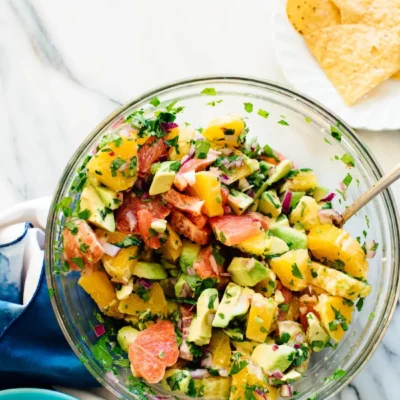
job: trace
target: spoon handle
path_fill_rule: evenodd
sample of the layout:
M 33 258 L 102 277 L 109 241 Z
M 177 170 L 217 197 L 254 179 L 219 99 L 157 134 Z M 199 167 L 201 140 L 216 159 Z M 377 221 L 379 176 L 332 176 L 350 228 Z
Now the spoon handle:
M 365 205 L 376 196 L 388 187 L 395 181 L 400 178 L 400 164 L 398 164 L 388 173 L 386 174 L 377 182 L 366 192 L 362 195 L 346 209 L 342 214 L 343 222 L 342 220 L 342 225 L 351 217 L 361 209 Z

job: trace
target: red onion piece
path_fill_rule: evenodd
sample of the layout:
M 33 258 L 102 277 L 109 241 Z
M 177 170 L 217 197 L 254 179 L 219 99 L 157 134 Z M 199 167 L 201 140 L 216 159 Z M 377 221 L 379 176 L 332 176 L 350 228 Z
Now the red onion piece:
M 194 136 L 194 140 L 197 141 L 205 141 L 205 137 L 201 134 L 199 132 L 195 132 Z
M 229 148 L 224 148 L 220 149 L 221 153 L 227 156 L 231 155 L 233 152 L 233 150 Z
M 224 377 L 228 377 L 229 375 L 228 371 L 225 369 L 219 369 L 218 371 L 220 376 Z
M 95 147 L 91 149 L 91 154 L 95 155 L 97 152 L 96 147 Z
M 105 380 L 106 380 L 111 383 L 118 383 L 119 381 L 117 377 L 116 377 L 112 371 L 109 371 L 105 373 Z
M 211 266 L 213 270 L 216 274 L 217 275 L 219 275 L 218 265 L 216 261 L 214 256 L 212 255 L 210 255 L 209 259 Z
M 181 166 L 182 166 L 186 163 L 191 159 L 188 155 L 185 155 L 181 160 Z
M 346 189 L 346 187 L 344 183 L 342 182 L 340 182 L 339 185 L 339 187 L 341 191 L 345 191 Z
M 302 344 L 304 341 L 304 336 L 301 334 L 297 334 L 299 335 L 296 335 L 295 339 L 297 343 Z
M 213 368 L 212 357 L 211 353 L 207 353 L 205 357 L 201 360 L 201 364 L 200 362 L 201 367 L 208 368 Z
M 366 242 L 366 257 L 370 259 L 372 259 L 376 254 L 376 250 L 373 250 L 374 246 L 376 246 L 376 244 L 375 240 L 370 240 Z
M 188 154 L 188 155 L 191 159 L 195 153 L 195 147 L 193 143 L 190 147 Z
M 287 190 L 284 195 L 282 202 L 282 211 L 284 214 L 288 214 L 290 210 L 290 206 L 292 198 L 292 192 L 288 190 Z
M 118 247 L 106 242 L 105 241 L 102 245 L 103 248 L 105 253 L 106 254 L 111 257 L 115 257 L 119 252 L 121 249 L 122 248 Z
M 293 389 L 291 385 L 287 384 L 281 386 L 280 393 L 281 397 L 292 397 L 293 395 Z
M 105 328 L 103 324 L 98 325 L 94 326 L 94 331 L 97 337 L 101 337 L 105 332 Z
M 190 376 L 194 379 L 201 379 L 206 378 L 210 375 L 207 369 L 198 369 L 190 371 L 189 370 Z
M 190 276 L 192 276 L 196 274 L 196 272 L 194 268 L 192 267 L 187 269 L 187 274 Z
M 230 180 L 228 176 L 223 174 L 221 176 L 220 174 L 220 179 L 222 183 L 229 184 Z
M 277 351 L 279 348 L 280 347 L 276 344 L 275 343 L 272 347 L 273 352 L 274 351 Z
M 294 344 L 294 348 L 296 349 L 300 349 L 300 345 L 298 344 Z
M 225 158 L 221 160 L 221 163 L 224 167 L 229 168 L 230 164 L 229 160 L 226 158 Z
M 177 127 L 179 125 L 173 122 L 161 122 L 160 127 L 164 132 L 167 132 Z
M 152 285 L 152 282 L 147 279 L 143 278 L 141 278 L 137 280 L 137 283 L 143 287 L 147 289 L 151 289 Z
M 163 162 L 168 160 L 168 158 L 167 154 L 164 154 L 158 157 L 158 161 Z
M 190 171 L 180 174 L 181 177 L 186 181 L 189 186 L 193 186 L 196 182 L 196 178 L 195 171 L 193 170 L 191 171 Z
M 219 151 L 217 151 L 213 149 L 209 149 L 208 153 L 208 157 L 212 158 L 214 157 L 216 158 L 221 155 L 221 152 Z
M 122 123 L 124 119 L 124 117 L 122 117 L 118 119 L 111 127 L 113 130 L 118 128 Z
M 253 189 L 250 189 L 247 193 L 248 196 L 253 198 L 255 197 L 255 193 Z
M 225 205 L 223 208 L 224 208 L 224 215 L 227 215 L 232 213 L 231 207 Z
M 272 373 L 271 375 L 278 379 L 284 378 L 283 377 L 283 375 L 281 371 L 278 370 L 273 372 Z
M 336 194 L 332 192 L 330 193 L 319 201 L 323 202 L 328 202 L 332 201 L 335 197 Z
M 135 215 L 132 211 L 128 211 L 126 215 L 127 221 L 128 219 L 129 226 L 129 230 L 132 232 L 135 228 L 137 226 L 138 220 L 137 222 L 137 217 Z
M 343 219 L 341 215 L 336 211 L 332 209 L 326 209 L 324 210 L 319 210 L 318 212 L 318 216 L 321 223 L 322 224 L 327 224 L 331 223 L 332 224 L 339 225 L 342 223 Z
M 267 173 L 269 177 L 272 176 L 275 171 L 275 167 L 271 167 L 268 171 L 268 173 Z

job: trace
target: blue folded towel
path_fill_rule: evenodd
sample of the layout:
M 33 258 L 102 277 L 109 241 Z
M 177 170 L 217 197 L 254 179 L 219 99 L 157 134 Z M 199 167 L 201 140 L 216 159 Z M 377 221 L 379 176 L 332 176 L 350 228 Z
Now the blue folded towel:
M 79 388 L 86 388 L 99 386 L 98 382 L 92 377 L 73 352 L 65 339 L 56 319 L 50 301 L 43 263 L 38 285 L 32 298 L 28 304 L 23 305 L 22 301 L 21 280 L 22 260 L 26 236 L 31 227 L 27 223 L 23 234 L 11 242 L 4 244 L 0 244 L 0 389 L 29 386 L 38 387 L 49 387 L 53 385 L 72 386 Z

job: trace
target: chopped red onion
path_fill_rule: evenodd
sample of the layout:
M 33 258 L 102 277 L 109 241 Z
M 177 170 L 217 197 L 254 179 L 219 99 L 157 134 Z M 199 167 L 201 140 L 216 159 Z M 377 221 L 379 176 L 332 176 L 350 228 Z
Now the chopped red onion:
M 232 213 L 231 207 L 225 205 L 224 207 L 223 205 L 224 211 L 224 215 L 227 215 Z
M 179 125 L 173 122 L 161 122 L 160 127 L 164 132 L 167 132 L 177 127 Z
M 293 389 L 291 385 L 287 384 L 281 386 L 280 393 L 281 397 L 292 397 L 293 395 Z
M 279 348 L 280 347 L 276 344 L 275 343 L 272 347 L 273 352 L 274 351 L 277 351 Z
M 253 189 L 250 189 L 247 193 L 248 196 L 254 198 L 255 198 L 255 193 Z
M 374 257 L 375 257 L 376 253 L 376 249 L 375 251 L 374 249 L 376 245 L 376 244 L 375 240 L 370 240 L 366 242 L 366 257 L 370 259 Z
M 230 178 L 226 175 L 222 174 L 221 176 L 220 174 L 220 179 L 222 183 L 228 184 L 230 182 Z
M 188 155 L 191 159 L 195 153 L 195 147 L 193 143 L 190 147 L 188 154 Z
M 228 371 L 225 369 L 219 369 L 218 371 L 220 376 L 224 377 L 228 377 L 229 375 Z
M 201 361 L 200 365 L 205 368 L 213 368 L 212 357 L 211 353 L 207 353 L 206 355 Z
M 257 148 L 257 142 L 253 142 L 250 147 L 251 151 L 255 151 Z
M 105 328 L 103 324 L 99 324 L 99 325 L 94 326 L 94 331 L 97 337 L 101 337 L 105 332 Z
M 189 186 L 193 186 L 196 182 L 196 178 L 195 171 L 193 170 L 181 174 L 180 176 L 186 181 Z
M 224 148 L 220 149 L 221 153 L 227 156 L 231 155 L 233 152 L 233 150 L 229 148 Z
M 190 371 L 189 370 L 190 376 L 194 379 L 201 379 L 206 378 L 210 375 L 207 369 L 198 369 Z
M 194 268 L 192 267 L 187 269 L 187 274 L 190 276 L 192 276 L 196 274 L 196 272 Z
M 205 141 L 205 137 L 201 134 L 199 132 L 195 132 L 194 136 L 194 140 L 197 141 Z
M 118 383 L 119 381 L 117 377 L 116 377 L 112 371 L 109 371 L 105 373 L 105 380 L 111 383 Z
M 230 164 L 229 160 L 226 158 L 225 158 L 221 160 L 221 163 L 224 167 L 229 168 Z
M 268 171 L 268 173 L 267 173 L 269 177 L 272 176 L 275 171 L 275 167 L 271 167 Z
M 292 192 L 288 190 L 287 190 L 284 195 L 282 202 L 282 211 L 284 214 L 288 214 L 290 210 L 290 206 L 292 198 Z
M 216 261 L 214 256 L 212 255 L 210 255 L 209 260 L 212 268 L 216 275 L 218 275 L 219 274 L 218 265 Z
M 121 135 L 119 136 L 126 137 L 130 137 L 131 135 L 131 129 L 127 128 L 123 127 L 125 128 L 122 128 L 118 133 Z
M 346 189 L 346 187 L 344 183 L 342 182 L 340 182 L 339 185 L 339 187 L 341 191 L 345 191 Z
M 217 151 L 213 149 L 209 149 L 208 153 L 208 157 L 206 158 L 211 157 L 217 157 L 221 155 L 221 152 L 219 151 Z
M 281 371 L 277 370 L 273 372 L 272 373 L 271 375 L 278 379 L 284 378 L 283 377 L 283 375 Z
M 304 336 L 301 334 L 297 334 L 299 335 L 296 335 L 295 339 L 297 343 L 302 344 L 304 341 Z
M 333 200 L 336 194 L 332 192 L 330 193 L 319 201 L 323 202 L 329 202 Z
M 185 155 L 181 160 L 181 166 L 182 166 L 186 163 L 191 159 L 188 155 Z
M 145 193 L 142 195 L 142 199 L 145 200 L 149 199 L 150 197 L 149 193 Z
M 326 209 L 324 210 L 320 210 L 318 211 L 318 215 L 319 219 L 322 224 L 327 224 L 331 223 L 336 225 L 340 225 L 342 223 L 343 219 L 341 215 L 336 211 L 332 209 Z
M 122 117 L 118 119 L 111 127 L 113 129 L 117 129 L 122 123 L 124 119 L 124 117 Z
M 219 177 L 222 173 L 219 169 L 215 167 L 211 167 L 209 170 L 209 172 L 216 176 L 217 177 Z
M 147 289 L 151 289 L 152 285 L 152 282 L 147 279 L 143 278 L 141 278 L 137 280 L 137 283 L 143 287 Z
M 134 230 L 138 223 L 137 218 L 133 212 L 134 211 L 128 211 L 126 215 L 127 221 L 128 219 L 129 227 L 130 231 L 132 232 Z
M 91 149 L 91 154 L 95 155 L 97 152 L 96 147 L 95 147 Z
M 158 160 L 159 162 L 163 162 L 168 160 L 168 155 L 166 154 L 164 154 L 160 156 L 159 155 Z
M 298 344 L 294 344 L 294 348 L 296 349 L 300 349 L 301 346 Z
M 111 244 L 107 242 L 104 242 L 102 245 L 103 248 L 105 253 L 106 254 L 111 257 L 114 257 L 120 252 L 121 248 Z

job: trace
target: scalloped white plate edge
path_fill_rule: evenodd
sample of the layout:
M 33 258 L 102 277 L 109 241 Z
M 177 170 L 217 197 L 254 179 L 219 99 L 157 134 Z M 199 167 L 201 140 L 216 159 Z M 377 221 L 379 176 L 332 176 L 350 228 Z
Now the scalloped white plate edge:
M 376 131 L 400 129 L 400 81 L 388 80 L 372 91 L 370 95 L 357 104 L 350 107 L 345 104 L 308 49 L 303 39 L 292 27 L 287 17 L 285 8 L 286 0 L 276 0 L 272 19 L 275 48 L 277 61 L 281 68 L 286 80 L 296 89 L 315 99 L 338 115 L 354 128 Z

